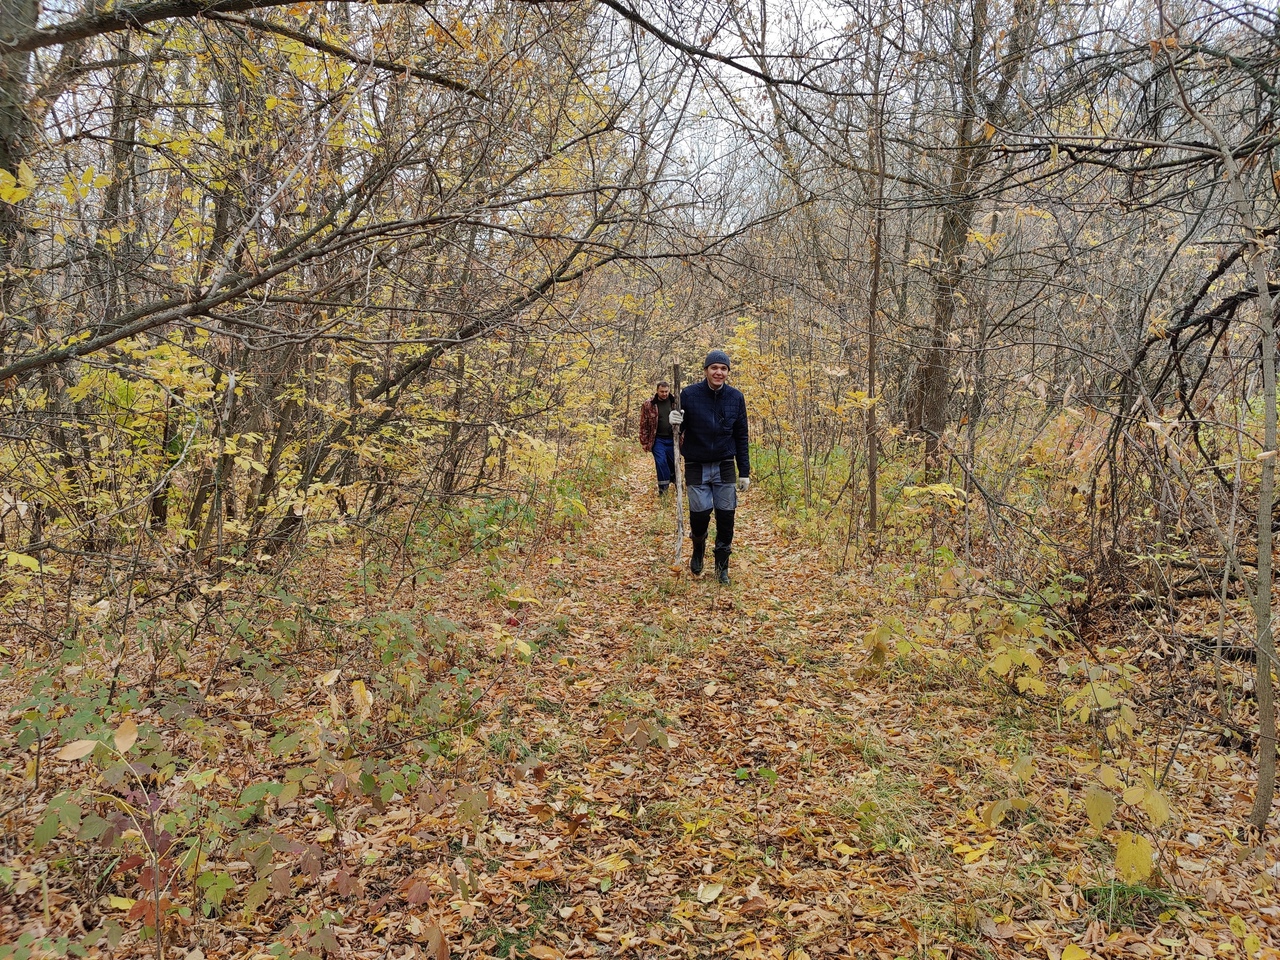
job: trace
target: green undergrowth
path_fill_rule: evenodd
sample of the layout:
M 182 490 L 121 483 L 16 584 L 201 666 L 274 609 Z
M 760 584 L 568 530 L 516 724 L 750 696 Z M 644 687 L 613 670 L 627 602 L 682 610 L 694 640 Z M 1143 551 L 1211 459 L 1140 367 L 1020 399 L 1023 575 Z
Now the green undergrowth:
M 383 519 L 379 527 L 342 530 L 274 573 L 247 564 L 229 568 L 219 582 L 132 617 L 76 600 L 70 620 L 49 634 L 19 628 L 1 670 L 12 744 L 0 753 L 0 802 L 22 826 L 0 843 L 0 895 L 14 900 L 32 921 L 0 953 L 0 957 L 76 956 L 150 940 L 159 954 L 194 924 L 251 921 L 270 902 L 278 910 L 318 886 L 332 887 L 340 901 L 355 889 L 340 837 L 407 799 L 451 809 L 462 824 L 480 817 L 488 801 L 464 774 L 442 782 L 423 776 L 439 759 L 460 758 L 495 705 L 489 699 L 493 675 L 561 637 L 554 620 L 536 635 L 490 634 L 453 619 L 431 588 L 447 568 L 462 562 L 479 568 L 472 589 L 508 608 L 514 621 L 531 601 L 517 589 L 519 563 L 540 544 L 572 536 L 588 521 L 590 503 L 617 497 L 612 461 L 601 460 L 512 496 L 431 503 Z M 343 911 L 305 909 L 275 933 L 265 952 L 303 957 L 332 953 Z M 516 733 L 485 744 L 495 762 L 535 765 L 549 743 L 529 743 Z M 47 905 L 51 896 L 81 903 L 80 933 L 64 932 Z
M 861 680 L 902 698 L 911 729 L 938 731 L 910 761 L 873 726 L 856 735 L 828 734 L 833 745 L 860 758 L 868 769 L 845 785 L 846 798 L 833 812 L 872 849 L 908 851 L 922 861 L 1004 857 L 1008 863 L 1006 878 L 987 897 L 973 885 L 974 902 L 961 912 L 939 903 L 920 916 L 959 939 L 981 933 L 1015 893 L 1034 905 L 1037 884 L 1070 876 L 1084 863 L 1093 879 L 1078 888 L 1090 914 L 1111 929 L 1156 927 L 1181 901 L 1175 890 L 1177 869 L 1166 849 L 1190 814 L 1186 790 L 1194 781 L 1171 762 L 1185 734 L 1149 706 L 1152 681 L 1132 645 L 1084 643 L 1073 614 L 1088 602 L 1083 582 L 1054 550 L 1042 549 L 1013 576 L 1008 573 L 1023 546 L 1008 544 L 1009 555 L 989 564 L 972 535 L 987 519 L 968 515 L 982 504 L 946 482 L 925 485 L 892 468 L 886 471 L 885 513 L 874 551 L 862 537 L 851 561 L 843 543 L 802 516 L 787 521 L 786 532 L 820 549 L 831 569 L 846 569 L 865 562 L 878 593 L 876 613 L 868 618 L 854 596 L 848 608 L 865 626 L 848 646 L 861 657 Z M 932 837 L 940 810 L 968 807 L 974 830 L 989 832 L 988 839 L 939 847 Z M 1055 855 L 1055 844 L 1075 845 L 1082 832 L 1089 840 L 1077 857 Z M 797 467 L 763 458 L 795 482 Z M 932 755 L 933 773 L 919 773 L 922 755 Z

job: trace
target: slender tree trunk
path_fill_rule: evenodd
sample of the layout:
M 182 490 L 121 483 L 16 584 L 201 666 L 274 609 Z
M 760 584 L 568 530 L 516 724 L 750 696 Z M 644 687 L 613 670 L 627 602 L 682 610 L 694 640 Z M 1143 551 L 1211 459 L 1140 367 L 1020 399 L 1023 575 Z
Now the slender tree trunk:
M 169 514 L 169 496 L 171 488 L 171 476 L 178 459 L 177 452 L 173 449 L 178 442 L 177 426 L 173 411 L 172 397 L 165 395 L 161 444 L 163 452 L 164 474 L 150 500 L 150 521 L 155 530 L 161 530 L 167 525 Z
M 910 426 L 924 434 L 927 470 L 935 474 L 940 469 L 939 452 L 947 421 L 946 410 L 950 384 L 952 348 L 949 342 L 955 319 L 958 290 L 963 276 L 963 259 L 975 205 L 970 202 L 953 202 L 944 210 L 939 247 L 939 261 L 934 281 L 933 327 L 918 370 L 917 396 L 913 405 L 919 419 Z M 967 173 L 959 163 L 953 177 L 957 186 L 962 178 L 967 180 Z
M 1258 787 L 1249 823 L 1260 832 L 1265 830 L 1274 800 L 1277 763 L 1276 718 L 1272 671 L 1277 662 L 1273 631 L 1272 586 L 1273 511 L 1275 504 L 1275 461 L 1277 449 L 1276 347 L 1275 310 L 1267 269 L 1271 245 L 1245 188 L 1244 176 L 1230 143 L 1214 123 L 1193 106 L 1181 84 L 1173 58 L 1166 47 L 1171 77 L 1176 85 L 1185 110 L 1210 134 L 1217 146 L 1241 226 L 1253 244 L 1248 257 L 1257 291 L 1260 334 L 1264 422 L 1257 518 L 1257 587 L 1254 597 L 1256 628 L 1256 693 L 1258 705 Z
M 977 325 L 966 410 L 966 446 L 966 470 L 964 480 L 964 490 L 969 494 L 973 493 L 976 464 L 976 439 L 978 424 L 982 414 L 985 374 L 986 347 L 990 293 L 995 252 L 990 249 L 985 260 L 984 281 L 976 312 Z M 999 222 L 998 213 L 992 217 L 991 236 L 996 235 Z
M 128 66 L 118 66 L 111 73 L 112 114 L 111 125 L 111 179 L 104 193 L 102 221 L 104 229 L 99 231 L 97 264 L 104 293 L 103 319 L 107 325 L 113 324 L 117 317 L 129 310 L 126 274 L 132 259 L 129 253 L 131 231 L 127 229 L 131 191 L 134 183 L 134 143 L 136 139 L 137 107 L 126 85 Z M 117 47 L 118 58 L 129 60 L 131 35 L 125 33 Z M 103 235 L 111 228 L 119 228 L 122 232 L 121 239 L 114 244 Z
M 451 405 L 453 416 L 444 450 L 445 470 L 441 486 L 444 494 L 451 494 L 455 491 L 464 451 L 460 438 L 462 429 L 461 419 L 466 389 L 465 355 L 459 352 L 455 367 L 457 380 Z
M 877 336 L 880 280 L 883 257 L 882 246 L 884 222 L 885 168 L 885 155 L 883 141 L 884 106 L 882 101 L 877 101 L 874 108 L 874 120 L 869 126 L 871 152 L 876 168 L 875 205 L 871 243 L 871 275 L 868 300 L 867 355 L 867 398 L 866 425 L 868 492 L 868 542 L 874 551 L 878 546 L 878 439 L 876 414 L 878 347 Z
M 28 74 L 30 63 L 30 53 L 0 55 L 0 168 L 16 175 L 19 164 L 27 157 L 30 125 L 26 111 Z M 0 0 L 0 22 L 6 32 L 16 33 L 34 28 L 37 17 L 37 3 L 33 0 Z M 6 231 L 0 237 L 7 242 L 17 222 L 16 215 L 9 204 L 0 204 L 0 230 Z
M 27 94 L 27 78 L 31 54 L 0 55 L 0 168 L 16 176 L 28 153 L 30 123 L 26 112 Z M 17 264 L 21 258 L 21 217 L 18 204 L 0 203 L 0 360 L 4 357 L 20 327 L 31 327 L 20 300 L 21 285 L 16 273 L 3 270 L 7 266 Z M 0 23 L 5 31 L 16 33 L 34 28 L 37 18 L 37 3 L 33 0 L 0 0 Z
M 1274 309 L 1266 271 L 1267 249 L 1260 232 L 1254 224 L 1257 247 L 1253 255 L 1253 267 L 1258 287 L 1262 354 L 1265 457 L 1262 462 L 1257 518 L 1258 586 L 1255 598 L 1255 611 L 1257 622 L 1257 651 L 1256 687 L 1259 722 L 1258 749 L 1258 787 L 1250 822 L 1259 832 L 1265 829 L 1274 799 L 1277 755 L 1275 700 L 1271 674 L 1276 660 L 1272 621 L 1272 520 L 1275 497 L 1275 455 L 1277 448 L 1276 341 Z M 1243 186 L 1239 185 L 1240 202 L 1244 203 Z

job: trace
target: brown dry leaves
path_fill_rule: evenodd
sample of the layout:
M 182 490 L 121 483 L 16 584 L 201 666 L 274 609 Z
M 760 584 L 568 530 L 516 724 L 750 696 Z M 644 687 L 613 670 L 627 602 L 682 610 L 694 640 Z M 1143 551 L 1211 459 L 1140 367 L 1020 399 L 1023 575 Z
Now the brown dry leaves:
M 251 958 L 272 942 L 355 957 L 754 957 L 1041 956 L 1049 958 L 1260 955 L 1280 942 L 1280 917 L 1262 871 L 1277 859 L 1276 845 L 1249 848 L 1230 836 L 1248 798 L 1248 763 L 1184 750 L 1176 825 L 1159 838 L 1167 903 L 1108 901 L 1112 850 L 1089 821 L 1080 769 L 1093 746 L 1087 735 L 982 680 L 965 637 L 934 630 L 917 634 L 917 648 L 882 672 L 867 673 L 862 637 L 891 615 L 908 625 L 924 621 L 923 598 L 891 587 L 888 577 L 836 577 L 805 546 L 778 539 L 763 495 L 754 492 L 741 511 L 731 589 L 670 569 L 671 519 L 648 493 L 597 512 L 590 530 L 575 542 L 547 543 L 518 570 L 519 611 L 478 591 L 479 567 L 457 568 L 439 588 L 436 610 L 483 636 L 502 631 L 537 648 L 528 662 L 511 650 L 489 665 L 480 721 L 459 729 L 447 757 L 411 757 L 423 767 L 417 794 L 377 804 L 338 792 L 336 824 L 317 812 L 307 792 L 268 810 L 275 829 L 292 837 L 252 919 L 241 921 L 241 891 L 221 920 L 174 925 L 170 947 Z M 233 782 L 262 773 L 272 760 L 229 742 L 224 769 Z M 46 898 L 54 931 L 83 907 L 83 894 L 54 882 Z M 302 716 L 322 705 L 329 689 L 309 676 L 290 700 Z M 326 911 L 336 918 L 317 935 L 289 927 Z M 647 489 L 645 465 L 636 462 L 630 488 Z M 151 952 L 132 935 L 120 944 L 123 953 Z M 998 802 L 1004 818 L 992 827 L 981 814 Z M 11 911 L 0 919 L 11 930 L 31 923 Z M 1014 767 L 1021 754 L 1034 757 L 1034 775 Z

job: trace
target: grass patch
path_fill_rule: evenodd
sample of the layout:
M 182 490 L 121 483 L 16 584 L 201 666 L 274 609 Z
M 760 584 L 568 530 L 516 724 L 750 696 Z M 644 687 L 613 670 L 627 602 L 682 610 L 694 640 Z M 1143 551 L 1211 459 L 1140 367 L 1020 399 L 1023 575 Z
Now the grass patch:
M 876 851 L 894 850 L 907 851 L 914 849 L 928 832 L 928 825 L 916 822 L 924 820 L 931 807 L 921 796 L 919 783 L 914 777 L 899 776 L 886 769 L 868 771 L 857 776 L 847 787 L 847 795 L 834 806 L 831 812 L 836 816 L 855 824 L 862 841 Z
M 525 759 L 531 752 L 524 742 L 519 731 L 508 727 L 489 735 L 487 742 L 487 748 L 490 754 L 501 760 L 518 760 Z
M 1136 929 L 1153 929 L 1162 922 L 1161 915 L 1188 906 L 1185 900 L 1169 891 L 1155 889 L 1139 884 L 1128 884 L 1117 881 L 1112 881 L 1103 885 L 1081 889 L 1081 896 L 1091 905 L 1090 914 L 1112 927 L 1130 927 Z
M 991 948 L 981 930 L 981 917 L 985 915 L 981 905 L 963 900 L 948 899 L 932 895 L 909 895 L 899 900 L 896 906 L 896 914 L 907 919 L 933 941 L 963 946 L 965 955 L 991 960 L 998 956 Z
M 692 644 L 685 636 L 670 636 L 660 627 L 653 624 L 633 627 L 635 635 L 627 660 L 632 664 L 656 664 L 687 656 L 692 651 Z
M 638 709 L 646 712 L 653 709 L 656 704 L 655 698 L 651 692 L 634 690 L 627 683 L 613 685 L 602 692 L 598 699 L 598 706 L 603 710 L 622 708 Z
M 559 717 L 566 717 L 570 715 L 570 712 L 563 702 L 543 697 L 534 697 L 531 701 L 532 705 L 542 714 Z
M 688 800 L 658 801 L 644 808 L 636 818 L 636 825 L 643 829 L 679 835 L 697 835 L 714 828 L 722 827 L 732 819 L 733 815 L 729 810 Z
M 891 755 L 885 741 L 870 729 L 866 729 L 859 733 L 853 733 L 845 734 L 838 730 L 832 731 L 831 737 L 836 742 L 848 743 L 856 749 L 864 762 L 870 766 L 884 765 Z M 837 715 L 837 720 L 843 720 L 843 716 Z

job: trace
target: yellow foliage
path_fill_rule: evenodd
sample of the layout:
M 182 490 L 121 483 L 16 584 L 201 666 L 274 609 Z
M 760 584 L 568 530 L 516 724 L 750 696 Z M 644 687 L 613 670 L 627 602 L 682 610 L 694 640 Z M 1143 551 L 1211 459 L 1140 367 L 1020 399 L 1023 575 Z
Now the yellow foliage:
M 1116 806 L 1115 798 L 1111 793 L 1095 785 L 1089 787 L 1086 792 L 1085 801 L 1086 812 L 1091 823 L 1095 829 L 1102 830 L 1112 819 Z
M 0 170 L 0 200 L 14 205 L 29 196 L 35 191 L 36 183 L 34 174 L 25 162 L 20 162 L 16 175 L 5 170 Z
M 1143 836 L 1123 831 L 1118 839 L 1116 858 L 1116 873 L 1122 881 L 1129 884 L 1135 884 L 1150 877 L 1154 868 L 1154 850 L 1150 842 Z

